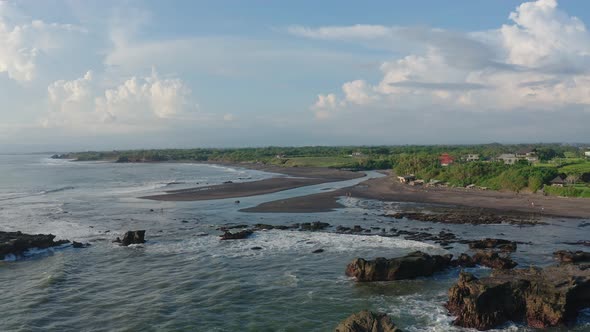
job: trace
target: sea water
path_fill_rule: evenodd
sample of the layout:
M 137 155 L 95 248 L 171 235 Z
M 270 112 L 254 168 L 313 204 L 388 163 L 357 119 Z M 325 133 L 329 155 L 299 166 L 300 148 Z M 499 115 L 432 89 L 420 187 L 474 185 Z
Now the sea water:
M 103 162 L 76 162 L 49 159 L 43 155 L 1 155 L 0 160 L 0 230 L 55 234 L 59 238 L 91 243 L 91 247 L 80 249 L 68 247 L 31 251 L 23 257 L 9 257 L 0 263 L 0 331 L 331 331 L 340 320 L 357 311 L 367 309 L 388 313 L 404 331 L 468 331 L 451 326 L 453 318 L 444 309 L 448 288 L 456 281 L 459 270 L 448 270 L 431 277 L 405 281 L 359 284 L 343 275 L 346 264 L 356 257 L 394 257 L 418 250 L 436 254 L 450 253 L 457 254 L 466 250 L 464 245 L 456 244 L 448 251 L 435 244 L 381 236 L 336 234 L 332 230 L 338 225 L 423 230 L 433 233 L 446 229 L 465 239 L 497 237 L 527 242 L 513 256 L 520 266 L 553 264 L 552 252 L 558 249 L 581 249 L 561 243 L 587 239 L 590 228 L 583 227 L 589 220 L 547 219 L 545 226 L 481 225 L 445 225 L 390 219 L 381 215 L 399 210 L 409 203 L 381 202 L 344 197 L 340 201 L 345 207 L 329 213 L 243 213 L 238 210 L 267 201 L 332 190 L 364 181 L 358 179 L 299 188 L 271 194 L 237 199 L 193 202 L 159 202 L 137 198 L 170 190 L 217 184 L 227 181 L 253 181 L 282 175 L 239 168 L 185 163 L 122 164 Z M 219 241 L 217 227 L 224 225 L 267 223 L 280 226 L 313 221 L 329 222 L 333 227 L 321 232 L 260 231 L 245 240 Z M 147 243 L 122 248 L 111 241 L 126 231 L 145 228 Z M 590 312 L 582 312 L 576 331 L 590 331 Z M 506 324 L 503 331 L 528 331 L 517 324 Z M 482 275 L 489 273 L 488 269 L 476 268 L 469 271 Z M 381 176 L 370 171 L 368 177 Z M 415 203 L 414 208 L 429 208 Z

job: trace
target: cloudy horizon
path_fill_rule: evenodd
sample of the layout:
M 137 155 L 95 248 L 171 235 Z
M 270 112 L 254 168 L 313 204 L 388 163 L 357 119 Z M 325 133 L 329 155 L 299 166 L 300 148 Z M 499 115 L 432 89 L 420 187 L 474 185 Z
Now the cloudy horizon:
M 259 146 L 447 144 L 566 142 L 590 143 L 590 34 L 586 25 L 590 20 L 590 3 L 551 0 L 487 2 L 457 1 L 446 3 L 428 0 L 412 2 L 377 1 L 370 4 L 303 1 L 289 4 L 227 1 L 164 2 L 154 1 L 14 1 L 0 1 L 0 152 L 92 150 L 143 148 L 230 147 Z

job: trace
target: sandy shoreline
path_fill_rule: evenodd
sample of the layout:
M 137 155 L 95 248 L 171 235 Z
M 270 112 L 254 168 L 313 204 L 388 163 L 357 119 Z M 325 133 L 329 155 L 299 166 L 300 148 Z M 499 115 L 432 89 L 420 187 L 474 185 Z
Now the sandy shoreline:
M 227 183 L 216 185 L 178 190 L 168 191 L 164 194 L 139 197 L 145 199 L 164 201 L 197 201 L 246 197 L 271 193 L 312 185 L 353 179 L 363 177 L 364 173 L 325 168 L 289 168 L 251 164 L 244 165 L 240 164 L 233 164 L 228 166 L 241 167 L 274 173 L 282 174 L 286 176 L 272 178 L 256 181 L 237 183 Z
M 544 196 L 540 194 L 505 192 L 458 188 L 428 188 L 403 185 L 388 176 L 368 180 L 354 186 L 340 189 L 335 191 L 263 203 L 256 207 L 240 210 L 244 212 L 279 212 L 284 213 L 295 212 L 326 212 L 343 206 L 337 202 L 338 198 L 347 196 L 384 201 L 425 203 L 438 204 L 488 210 L 500 213 L 522 213 L 540 216 L 550 216 L 580 218 L 590 218 L 590 200 L 582 198 L 564 198 L 552 196 Z
M 590 199 L 578 198 L 566 198 L 528 193 L 520 193 L 458 188 L 428 188 L 401 184 L 390 176 L 370 179 L 353 186 L 333 191 L 267 202 L 254 207 L 239 210 L 243 212 L 274 213 L 304 213 L 327 212 L 344 206 L 337 202 L 339 198 L 349 196 L 358 198 L 397 202 L 409 202 L 446 205 L 450 207 L 462 207 L 476 210 L 483 209 L 499 213 L 531 214 L 529 215 L 580 218 L 590 218 Z M 246 168 L 285 175 L 283 176 L 257 181 L 238 183 L 231 183 L 166 192 L 165 194 L 140 197 L 146 199 L 165 201 L 196 201 L 245 197 L 266 194 L 310 185 L 354 179 L 364 176 L 364 173 L 325 168 L 294 167 L 294 168 L 256 164 L 215 163 L 219 165 Z

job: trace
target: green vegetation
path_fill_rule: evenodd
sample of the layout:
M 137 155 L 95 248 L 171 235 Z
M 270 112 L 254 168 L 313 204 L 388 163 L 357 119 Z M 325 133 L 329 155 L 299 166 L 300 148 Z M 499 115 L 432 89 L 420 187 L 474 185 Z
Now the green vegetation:
M 565 196 L 590 197 L 590 162 L 579 147 L 557 144 L 517 145 L 487 144 L 483 145 L 438 145 L 422 146 L 418 145 L 396 146 L 354 146 L 328 147 L 324 146 L 240 148 L 216 149 L 203 148 L 195 149 L 163 149 L 73 153 L 56 156 L 60 158 L 71 158 L 81 161 L 104 160 L 118 162 L 157 162 L 161 161 L 258 163 L 290 167 L 318 167 L 343 168 L 357 170 L 384 169 L 393 169 L 399 175 L 414 174 L 425 181 L 434 180 L 445 182 L 452 186 L 461 186 L 474 185 L 498 190 L 502 189 L 515 191 L 528 190 L 535 192 L 544 189 L 546 194 Z M 507 165 L 494 159 L 501 154 L 517 152 L 518 150 L 534 148 L 539 162 L 530 165 L 525 159 L 513 165 Z M 547 186 L 558 174 L 569 183 L 564 188 Z M 444 152 L 454 157 L 455 162 L 448 166 L 440 166 L 439 157 Z M 462 159 L 469 154 L 477 154 L 480 160 L 468 162 Z

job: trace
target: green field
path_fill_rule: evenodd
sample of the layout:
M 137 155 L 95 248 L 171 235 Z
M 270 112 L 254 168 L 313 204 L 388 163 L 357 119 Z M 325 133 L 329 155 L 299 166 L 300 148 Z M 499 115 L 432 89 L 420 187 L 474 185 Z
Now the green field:
M 316 167 L 339 168 L 352 168 L 358 165 L 359 158 L 356 158 L 348 156 L 335 156 L 331 157 L 297 157 L 287 158 L 283 160 L 277 160 L 272 163 L 279 163 L 289 167 Z
M 558 168 L 559 172 L 569 174 L 579 174 L 590 173 L 590 161 L 581 161 L 581 162 L 568 165 Z

